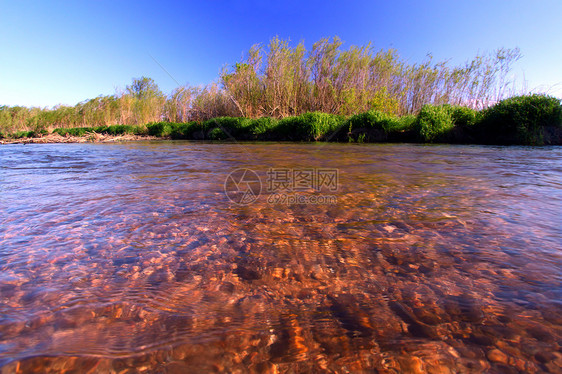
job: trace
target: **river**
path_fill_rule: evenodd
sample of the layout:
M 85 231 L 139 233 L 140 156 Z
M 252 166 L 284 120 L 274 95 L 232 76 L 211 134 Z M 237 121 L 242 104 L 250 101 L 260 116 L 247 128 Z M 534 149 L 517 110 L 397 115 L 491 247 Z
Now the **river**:
M 562 148 L 379 144 L 203 143 L 161 141 L 114 144 L 63 144 L 3 145 L 0 149 L 0 366 L 6 372 L 305 372 L 461 372 L 562 371 Z

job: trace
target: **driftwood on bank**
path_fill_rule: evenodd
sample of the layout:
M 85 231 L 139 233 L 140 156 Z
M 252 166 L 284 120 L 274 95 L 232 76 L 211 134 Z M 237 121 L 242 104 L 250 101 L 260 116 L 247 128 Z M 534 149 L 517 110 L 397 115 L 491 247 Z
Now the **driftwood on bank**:
M 88 133 L 83 136 L 62 136 L 56 133 L 52 133 L 44 136 L 32 138 L 28 138 L 12 139 L 8 138 L 0 140 L 0 144 L 18 144 L 41 143 L 86 143 L 93 142 L 97 143 L 118 142 L 142 140 L 153 140 L 158 139 L 157 137 L 145 135 L 130 135 L 132 134 L 115 135 L 92 133 Z

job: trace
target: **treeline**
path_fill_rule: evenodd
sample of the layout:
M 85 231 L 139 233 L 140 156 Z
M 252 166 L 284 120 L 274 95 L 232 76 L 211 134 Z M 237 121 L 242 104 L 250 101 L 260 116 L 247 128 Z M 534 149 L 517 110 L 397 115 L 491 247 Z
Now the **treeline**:
M 244 117 L 253 119 L 264 117 L 279 119 L 316 111 L 329 114 L 347 116 L 372 110 L 398 116 L 417 114 L 425 104 L 463 106 L 475 109 L 482 109 L 511 93 L 512 82 L 507 78 L 512 65 L 520 56 L 518 49 L 500 49 L 490 55 L 480 55 L 460 66 L 451 66 L 446 62 L 434 62 L 430 56 L 421 64 L 412 64 L 404 60 L 393 50 L 374 51 L 370 45 L 343 50 L 341 41 L 337 38 L 319 40 L 308 52 L 302 42 L 293 48 L 288 42 L 274 37 L 266 48 L 259 46 L 252 47 L 244 60 L 221 72 L 219 82 L 205 87 L 181 86 L 166 96 L 152 79 L 144 77 L 135 80 L 122 91 L 110 96 L 102 96 L 71 106 L 58 106 L 51 109 L 0 106 L 0 131 L 7 133 L 22 131 L 45 131 L 57 128 L 93 127 L 119 125 L 139 126 L 152 122 L 200 122 L 219 117 Z
M 478 111 L 471 108 L 461 106 L 425 104 L 417 115 L 398 116 L 374 110 L 350 116 L 345 116 L 319 112 L 308 112 L 300 115 L 278 119 L 271 117 L 250 118 L 240 117 L 220 117 L 202 121 L 194 121 L 181 123 L 165 122 L 157 122 L 139 126 L 125 125 L 67 128 L 57 128 L 52 132 L 64 136 L 92 136 L 96 134 L 123 135 L 121 134 L 146 135 L 175 139 L 204 140 L 307 141 L 372 142 L 462 143 L 467 144 L 512 144 L 535 145 L 553 144 L 562 145 L 562 106 L 559 99 L 543 95 L 531 95 L 509 98 L 483 110 Z M 41 134 L 34 131 L 12 134 L 12 137 L 34 137 L 48 134 L 44 129 Z

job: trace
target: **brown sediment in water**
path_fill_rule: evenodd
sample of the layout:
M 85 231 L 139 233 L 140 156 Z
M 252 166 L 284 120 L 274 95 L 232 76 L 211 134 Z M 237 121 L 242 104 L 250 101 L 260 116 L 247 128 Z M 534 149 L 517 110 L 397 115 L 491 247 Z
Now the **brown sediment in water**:
M 324 147 L 288 144 L 246 145 L 244 151 L 235 145 L 136 143 L 122 146 L 68 147 L 55 145 L 49 153 L 16 153 L 17 166 L 33 167 L 38 177 L 50 172 L 46 179 L 24 184 L 30 170 L 16 167 L 4 173 L 6 214 L 1 234 L 0 303 L 0 364 L 5 372 L 248 372 L 271 373 L 310 372 L 559 372 L 562 366 L 562 312 L 559 307 L 560 229 L 552 222 L 557 214 L 550 202 L 536 199 L 546 193 L 557 199 L 559 174 L 546 174 L 553 159 L 562 160 L 560 151 L 500 150 L 482 147 L 347 146 L 331 145 Z M 342 170 L 336 205 L 269 204 L 265 195 L 246 207 L 229 203 L 222 189 L 227 174 L 240 163 L 257 170 L 261 165 L 335 167 Z

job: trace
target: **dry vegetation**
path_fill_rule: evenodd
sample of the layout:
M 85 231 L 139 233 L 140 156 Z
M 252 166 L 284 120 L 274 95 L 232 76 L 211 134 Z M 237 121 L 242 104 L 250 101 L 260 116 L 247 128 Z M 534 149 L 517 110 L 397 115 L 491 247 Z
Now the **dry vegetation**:
M 446 62 L 434 62 L 430 56 L 420 64 L 411 64 L 404 60 L 393 50 L 375 51 L 370 45 L 345 49 L 338 38 L 319 40 L 308 52 L 302 42 L 293 48 L 287 41 L 273 38 L 267 47 L 253 46 L 243 60 L 220 72 L 220 82 L 203 87 L 180 86 L 166 96 L 152 79 L 145 77 L 136 79 L 121 92 L 111 96 L 101 96 L 72 106 L 60 106 L 50 109 L 0 106 L 0 138 L 19 139 L 35 138 L 35 142 L 57 141 L 50 134 L 89 140 L 154 136 L 181 139 L 226 140 L 265 140 L 378 142 L 382 141 L 505 144 L 562 144 L 562 107 L 559 99 L 543 95 L 514 96 L 515 82 L 508 78 L 511 67 L 520 57 L 518 49 L 500 49 L 489 55 L 480 55 L 460 66 L 452 66 Z
M 395 115 L 416 114 L 426 104 L 440 105 L 445 104 L 460 105 L 481 109 L 507 95 L 512 83 L 507 77 L 512 65 L 520 56 L 519 50 L 500 49 L 489 55 L 480 55 L 461 66 L 451 66 L 446 62 L 434 62 L 430 55 L 423 63 L 411 64 L 404 60 L 393 50 L 376 51 L 369 45 L 342 49 L 342 42 L 337 38 L 319 40 L 308 52 L 302 42 L 293 48 L 288 42 L 274 38 L 267 47 L 253 46 L 245 59 L 229 69 L 225 68 L 220 76 L 220 84 L 215 83 L 204 87 L 180 86 L 168 95 L 164 94 L 152 79 L 144 77 L 135 80 L 123 91 L 110 96 L 102 96 L 71 106 L 57 106 L 51 109 L 0 106 L 0 130 L 4 133 L 16 133 L 20 131 L 32 131 L 39 132 L 56 128 L 89 127 L 117 125 L 142 125 L 152 122 L 179 122 L 202 121 L 222 116 L 255 118 L 267 116 L 279 119 L 315 111 L 340 115 L 351 115 L 372 110 Z

